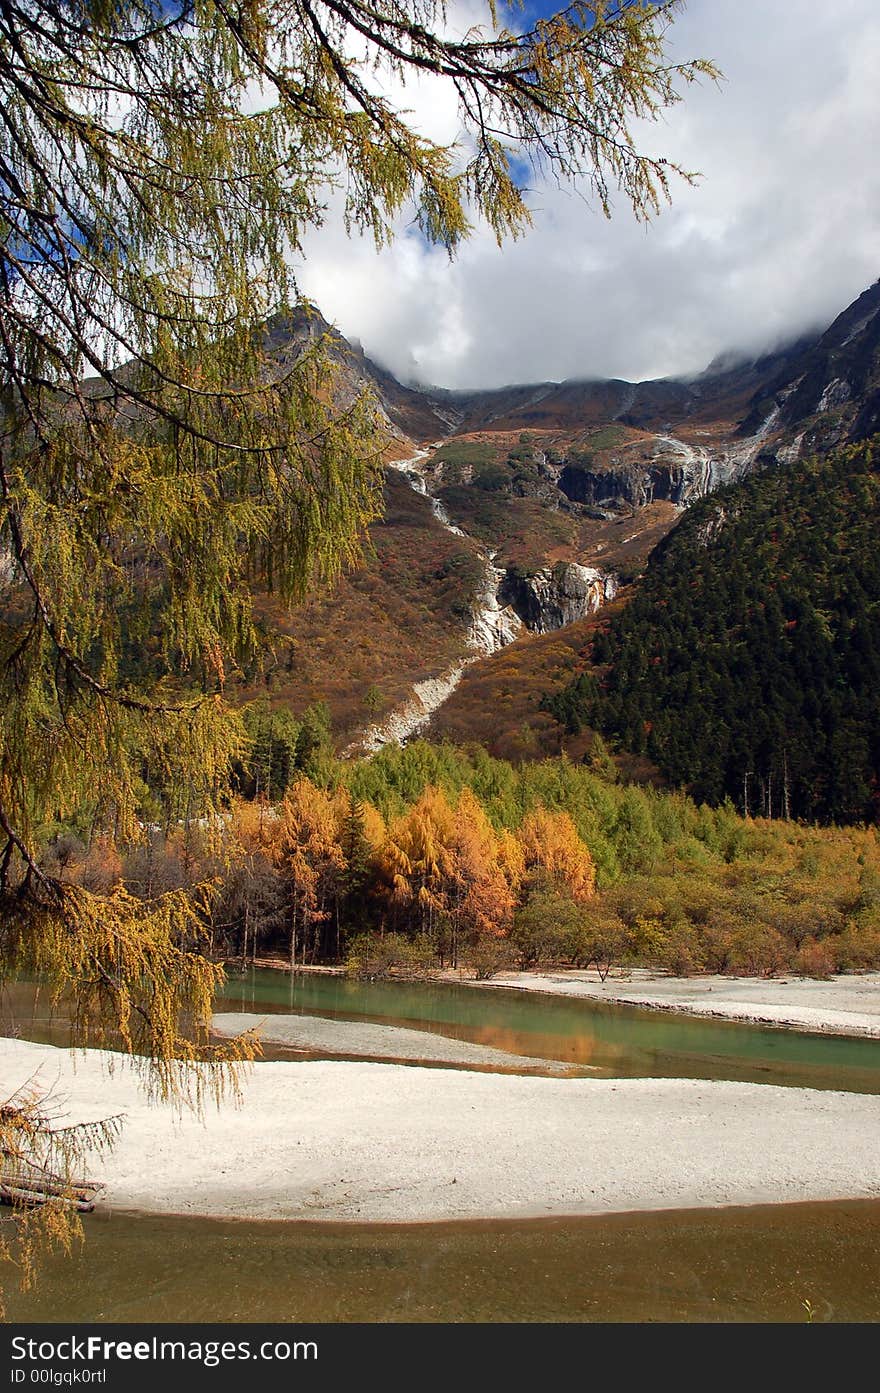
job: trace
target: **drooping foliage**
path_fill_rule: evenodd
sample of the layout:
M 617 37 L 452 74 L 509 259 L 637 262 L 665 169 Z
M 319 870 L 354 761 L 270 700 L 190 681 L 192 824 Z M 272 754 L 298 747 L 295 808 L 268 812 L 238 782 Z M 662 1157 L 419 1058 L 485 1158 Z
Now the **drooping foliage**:
M 303 238 L 339 188 L 348 225 L 383 239 L 407 202 L 425 236 L 454 250 L 478 214 L 500 238 L 530 221 L 518 173 L 529 158 L 566 178 L 585 178 L 605 212 L 618 185 L 641 217 L 656 209 L 675 166 L 637 151 L 629 126 L 678 99 L 676 86 L 713 71 L 708 63 L 667 64 L 663 41 L 675 4 L 579 3 L 521 33 L 503 27 L 490 4 L 487 29 L 456 36 L 436 0 L 370 5 L 304 0 L 253 0 L 231 7 L 215 0 L 8 0 L 0 9 L 0 976 L 31 963 L 79 998 L 75 1016 L 89 1040 L 113 1028 L 124 1047 L 143 1051 L 164 1091 L 198 1078 L 176 1061 L 214 1063 L 220 1054 L 183 1025 L 189 1014 L 204 1028 L 215 974 L 202 958 L 202 909 L 187 880 L 154 900 L 67 883 L 41 856 L 50 829 L 75 821 L 85 840 L 111 834 L 122 846 L 144 835 L 143 883 L 156 880 L 149 856 L 156 826 L 190 857 L 192 826 L 215 827 L 231 768 L 245 769 L 250 735 L 255 784 L 276 791 L 291 732 L 247 731 L 222 699 L 227 672 L 255 649 L 250 586 L 259 580 L 289 602 L 358 559 L 361 530 L 377 514 L 384 434 L 369 396 L 356 396 L 336 374 L 295 279 Z M 467 134 L 455 149 L 427 140 L 381 91 L 379 77 L 430 74 L 453 88 Z M 294 831 L 286 861 L 301 915 L 321 923 L 321 891 Z M 228 1061 L 249 1056 L 252 1040 L 224 1046 Z
M 37 863 L 44 826 L 76 816 L 125 840 L 136 836 L 144 788 L 164 798 L 150 822 L 213 815 L 229 763 L 243 765 L 247 734 L 222 701 L 226 673 L 255 646 L 249 587 L 259 579 L 288 600 L 357 559 L 360 531 L 378 509 L 382 436 L 372 403 L 336 380 L 313 315 L 297 291 L 295 268 L 304 232 L 322 221 L 322 200 L 338 184 L 348 224 L 383 240 L 408 202 L 425 236 L 454 249 L 477 213 L 502 237 L 530 219 L 518 170 L 530 158 L 566 178 L 586 178 L 606 213 L 616 185 L 643 217 L 666 195 L 672 164 L 638 151 L 628 126 L 679 99 L 678 87 L 713 71 L 708 63 L 667 64 L 663 40 L 676 5 L 580 3 L 534 25 L 505 28 L 490 5 L 485 29 L 456 36 L 435 0 L 367 6 L 264 0 L 246 4 L 12 0 L 0 13 L 0 551 L 0 895 L 16 915 L 62 924 L 87 901 L 63 895 Z M 466 133 L 458 147 L 444 147 L 419 134 L 374 81 L 377 68 L 399 80 L 430 73 L 455 92 Z M 275 788 L 290 740 L 257 730 L 253 780 Z
M 7 1195 L 20 1197 L 15 1212 L 16 1223 L 0 1228 L 0 1264 L 13 1266 L 21 1289 L 27 1291 L 34 1282 L 41 1254 L 48 1248 L 70 1253 L 75 1243 L 82 1241 L 83 1232 L 77 1204 L 82 1172 L 87 1158 L 112 1146 L 120 1128 L 121 1118 L 113 1117 L 82 1125 L 66 1125 L 60 1100 L 31 1081 L 8 1093 L 0 1094 L 0 1169 Z M 0 1319 L 4 1318 L 3 1294 L 0 1286 Z

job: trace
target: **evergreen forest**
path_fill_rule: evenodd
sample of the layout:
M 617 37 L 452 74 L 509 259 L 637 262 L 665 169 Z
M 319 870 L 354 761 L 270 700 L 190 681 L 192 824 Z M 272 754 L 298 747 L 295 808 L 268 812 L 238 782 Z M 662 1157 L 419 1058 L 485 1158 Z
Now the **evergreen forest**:
M 671 784 L 686 787 L 698 801 L 716 805 L 728 798 L 745 815 L 794 818 L 825 823 L 876 822 L 880 763 L 880 480 L 877 437 L 826 456 L 769 469 L 698 501 L 656 550 L 633 598 L 593 639 L 589 667 L 544 704 L 572 732 L 591 725 L 628 750 L 648 754 Z

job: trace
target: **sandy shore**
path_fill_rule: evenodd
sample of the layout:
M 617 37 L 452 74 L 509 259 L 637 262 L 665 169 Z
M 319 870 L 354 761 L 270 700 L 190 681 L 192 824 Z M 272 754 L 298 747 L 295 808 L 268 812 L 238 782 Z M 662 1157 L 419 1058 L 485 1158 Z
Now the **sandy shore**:
M 880 972 L 838 977 L 825 981 L 800 978 L 761 979 L 712 976 L 689 978 L 664 977 L 644 969 L 634 969 L 624 975 L 614 974 L 603 983 L 594 971 L 525 972 L 501 974 L 487 983 L 471 983 L 476 987 L 505 987 L 754 1023 L 793 1028 L 811 1032 L 880 1037 Z
M 203 1120 L 148 1103 L 128 1066 L 107 1073 L 107 1056 L 91 1051 L 81 1055 L 16 1039 L 0 1041 L 0 1074 L 7 1094 L 30 1077 L 51 1089 L 69 1122 L 125 1113 L 124 1132 L 112 1153 L 89 1164 L 89 1175 L 106 1183 L 106 1206 L 205 1215 L 319 1220 L 400 1221 L 566 1214 L 880 1196 L 880 1097 L 734 1083 L 681 1080 L 543 1078 L 351 1062 L 265 1062 L 251 1069 L 241 1107 L 210 1108 Z
M 212 1019 L 213 1031 L 227 1037 L 256 1027 L 263 1042 L 280 1044 L 306 1053 L 391 1061 L 414 1060 L 424 1064 L 448 1064 L 479 1068 L 502 1068 L 517 1072 L 568 1073 L 572 1067 L 563 1061 L 546 1060 L 512 1053 L 497 1048 L 443 1036 L 430 1032 L 374 1023 L 331 1019 L 306 1015 L 269 1015 L 229 1012 L 215 1014 Z

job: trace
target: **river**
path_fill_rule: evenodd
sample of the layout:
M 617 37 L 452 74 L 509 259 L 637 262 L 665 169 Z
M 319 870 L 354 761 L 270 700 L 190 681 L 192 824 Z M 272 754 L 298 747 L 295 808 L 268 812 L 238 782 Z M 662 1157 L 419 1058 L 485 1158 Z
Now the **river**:
M 403 1225 L 233 1222 L 105 1211 L 86 1218 L 86 1246 L 71 1259 L 50 1259 L 36 1291 L 9 1295 L 9 1316 L 16 1321 L 777 1321 L 880 1320 L 880 1202 L 839 1202 L 558 1219 Z M 608 1074 L 744 1079 L 873 1093 L 880 1091 L 880 1041 L 803 1034 L 506 991 L 443 984 L 359 983 L 321 974 L 292 980 L 283 973 L 257 971 L 229 981 L 217 1009 L 379 1021 L 453 1036 Z M 31 988 L 20 987 L 3 998 L 3 1029 L 60 1043 L 65 1031 L 63 1011 L 53 1017 Z

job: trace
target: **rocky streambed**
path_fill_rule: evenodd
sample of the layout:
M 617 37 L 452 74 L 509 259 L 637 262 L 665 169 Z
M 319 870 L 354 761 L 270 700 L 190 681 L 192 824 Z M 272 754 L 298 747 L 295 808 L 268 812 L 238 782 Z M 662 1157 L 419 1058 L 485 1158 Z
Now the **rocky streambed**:
M 465 656 L 443 672 L 416 684 L 406 702 L 382 721 L 367 728 L 360 746 L 371 753 L 390 743 L 404 743 L 425 728 L 438 708 L 453 694 L 468 666 L 513 642 L 525 630 L 544 634 L 593 613 L 617 593 L 617 579 L 613 574 L 567 561 L 526 573 L 516 568 L 502 568 L 496 565 L 497 551 L 479 548 L 478 554 L 484 566 L 482 583 L 475 597 Z M 463 539 L 469 535 L 453 521 L 443 503 L 433 495 L 424 465 L 436 446 L 419 450 L 414 456 L 395 462 L 390 466 L 402 474 L 413 491 L 428 499 L 435 517 L 448 532 Z

